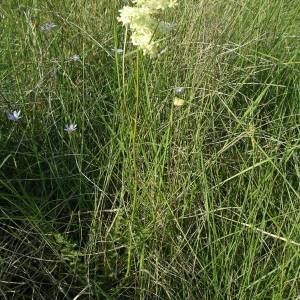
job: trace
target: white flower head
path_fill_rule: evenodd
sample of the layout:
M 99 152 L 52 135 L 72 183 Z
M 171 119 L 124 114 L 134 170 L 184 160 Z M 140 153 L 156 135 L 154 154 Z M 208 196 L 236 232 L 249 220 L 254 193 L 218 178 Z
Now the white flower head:
M 176 87 L 174 90 L 176 94 L 182 94 L 184 91 L 184 87 Z
M 123 25 L 130 25 L 131 29 L 133 29 L 148 22 L 149 22 L 152 11 L 149 8 L 145 7 L 135 7 L 125 6 L 119 11 L 120 13 L 120 17 L 118 17 L 118 21 L 123 23 Z
M 80 56 L 76 54 L 74 54 L 74 55 L 70 57 L 70 60 L 74 62 L 76 62 L 80 60 Z
M 8 113 L 7 116 L 9 120 L 13 121 L 17 121 L 21 118 L 20 113 L 22 112 L 18 111 L 13 111 L 12 113 Z
M 68 125 L 69 124 L 65 125 L 65 126 L 64 130 L 69 133 L 71 133 L 77 130 L 77 124 L 70 124 Z
M 112 48 L 111 50 L 116 53 L 121 55 L 122 54 L 124 53 L 124 50 L 120 48 Z
M 169 32 L 174 26 L 173 24 L 165 22 L 159 22 L 157 19 L 157 15 L 158 11 L 173 7 L 177 4 L 177 0 L 132 0 L 132 2 L 137 5 L 135 7 L 125 6 L 120 10 L 120 16 L 118 17 L 118 21 L 129 27 L 132 33 L 131 38 L 132 44 L 143 50 L 144 55 L 147 54 L 153 57 L 155 57 L 158 51 L 159 42 L 155 40 L 156 36 L 160 34 Z
M 40 29 L 43 31 L 49 31 L 58 26 L 52 22 L 48 22 L 40 26 Z

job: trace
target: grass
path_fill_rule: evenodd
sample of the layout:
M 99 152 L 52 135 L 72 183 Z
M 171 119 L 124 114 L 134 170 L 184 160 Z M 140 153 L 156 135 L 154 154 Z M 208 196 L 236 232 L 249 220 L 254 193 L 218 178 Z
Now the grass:
M 114 54 L 110 49 L 122 47 L 126 41 L 124 28 L 115 20 L 125 1 L 61 1 L 11 0 L 0 5 L 0 89 L 1 93 L 0 226 L 0 299 L 298 299 L 300 274 L 299 151 L 300 139 L 299 64 L 300 60 L 299 19 L 299 1 L 272 0 L 218 1 L 181 1 L 178 7 L 165 13 L 165 19 L 176 22 L 177 26 L 162 43 L 168 50 L 157 59 L 145 58 L 129 44 L 125 56 Z M 181 108 L 173 106 L 174 88 L 183 86 L 185 103 Z M 17 122 L 7 121 L 6 111 L 21 110 L 21 119 Z M 70 135 L 63 131 L 64 125 L 76 122 L 78 130 Z M 58 25 L 48 32 L 40 31 L 40 25 L 50 21 Z M 81 57 L 76 63 L 70 59 L 75 53 Z

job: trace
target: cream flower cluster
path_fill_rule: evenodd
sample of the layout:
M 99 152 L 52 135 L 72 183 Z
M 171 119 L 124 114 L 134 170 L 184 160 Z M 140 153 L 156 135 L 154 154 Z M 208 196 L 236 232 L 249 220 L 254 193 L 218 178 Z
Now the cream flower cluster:
M 177 4 L 177 0 L 137 0 L 133 1 L 136 5 L 135 7 L 125 6 L 120 10 L 120 15 L 118 19 L 124 25 L 128 25 L 132 32 L 131 40 L 133 44 L 143 50 L 143 54 L 148 54 L 154 57 L 157 51 L 158 42 L 154 41 L 153 38 L 154 33 L 158 30 L 162 32 L 166 31 L 167 24 L 165 22 L 166 26 L 162 26 L 163 22 L 158 22 L 153 16 L 160 10 L 173 7 Z
M 162 9 L 163 10 L 167 8 L 171 8 L 176 6 L 177 4 L 177 0 L 136 0 L 138 1 L 134 1 L 137 5 L 138 6 L 145 6 L 150 8 L 156 10 Z

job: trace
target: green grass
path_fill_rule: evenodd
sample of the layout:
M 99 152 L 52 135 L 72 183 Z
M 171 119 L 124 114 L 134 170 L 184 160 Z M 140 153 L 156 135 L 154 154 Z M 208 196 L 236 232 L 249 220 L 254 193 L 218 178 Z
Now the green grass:
M 125 30 L 116 20 L 119 10 L 126 1 L 62 1 L 10 0 L 0 4 L 0 190 L 0 299 L 282 299 L 298 299 L 300 294 L 300 214 L 299 210 L 300 146 L 300 38 L 299 1 L 272 0 L 208 1 L 182 0 L 177 8 L 166 12 L 163 17 L 178 24 L 162 43 L 168 50 L 157 59 L 144 57 L 128 42 L 125 57 L 112 54 L 111 48 L 123 47 Z M 174 87 L 183 86 L 185 103 L 182 107 L 173 107 Z M 21 119 L 17 122 L 7 121 L 6 111 L 21 110 Z M 40 31 L 40 26 L 50 20 L 58 26 L 49 32 Z M 64 125 L 75 122 L 79 129 L 70 135 L 63 131 Z M 80 55 L 80 62 L 69 61 L 73 54 Z

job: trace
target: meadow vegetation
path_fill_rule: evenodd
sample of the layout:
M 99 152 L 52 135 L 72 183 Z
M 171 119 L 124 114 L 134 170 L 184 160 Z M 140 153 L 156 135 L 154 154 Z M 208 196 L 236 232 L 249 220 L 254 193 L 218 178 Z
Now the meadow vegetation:
M 298 0 L 229 0 L 180 0 L 178 6 L 161 12 L 159 18 L 176 26 L 160 40 L 161 53 L 154 57 L 145 56 L 130 43 L 129 33 L 117 19 L 121 8 L 131 2 L 114 0 L 45 0 L 11 0 L 0 2 L 0 299 L 288 299 L 299 299 L 300 261 L 300 152 L 300 8 Z M 177 106 L 172 103 L 175 96 L 185 100 Z

